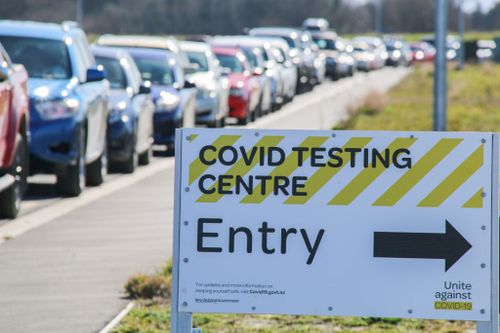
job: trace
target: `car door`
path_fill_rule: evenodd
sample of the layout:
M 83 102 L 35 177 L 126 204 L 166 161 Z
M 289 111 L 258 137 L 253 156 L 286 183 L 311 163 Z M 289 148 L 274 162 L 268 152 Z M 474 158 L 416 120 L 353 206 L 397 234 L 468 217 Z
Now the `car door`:
M 140 93 L 141 79 L 139 71 L 131 58 L 122 58 L 121 63 L 126 76 L 129 93 L 132 94 L 131 101 L 132 99 L 132 106 L 137 118 L 137 136 L 136 151 L 141 153 L 149 149 L 152 142 L 153 130 L 153 121 L 154 105 L 150 94 L 146 94 Z
M 105 86 L 105 81 L 87 82 L 85 73 L 85 78 L 80 87 L 80 91 L 82 98 L 86 101 L 87 127 L 87 138 L 86 157 L 87 163 L 91 163 L 100 157 L 104 151 L 106 139 L 107 117 L 108 112 L 107 107 L 107 90 Z M 87 43 L 80 34 L 75 34 L 74 39 L 77 57 L 80 57 L 85 69 L 95 67 L 95 61 L 88 47 Z

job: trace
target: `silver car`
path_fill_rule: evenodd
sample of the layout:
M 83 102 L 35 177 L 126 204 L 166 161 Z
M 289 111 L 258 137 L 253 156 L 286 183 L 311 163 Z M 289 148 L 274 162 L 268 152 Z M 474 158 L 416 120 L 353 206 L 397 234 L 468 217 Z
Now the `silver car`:
M 209 44 L 201 42 L 181 42 L 180 47 L 186 54 L 190 61 L 195 67 L 196 72 L 186 76 L 188 80 L 195 84 L 198 90 L 197 97 L 196 120 L 196 124 L 203 124 L 209 127 L 223 127 L 225 123 L 228 113 L 229 81 L 227 77 L 223 75 L 217 59 L 212 52 Z

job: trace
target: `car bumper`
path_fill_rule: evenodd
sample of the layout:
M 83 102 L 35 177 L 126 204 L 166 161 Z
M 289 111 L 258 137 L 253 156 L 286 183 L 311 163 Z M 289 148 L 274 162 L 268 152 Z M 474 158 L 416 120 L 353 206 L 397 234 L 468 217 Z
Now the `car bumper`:
M 31 139 L 29 147 L 31 153 L 36 159 L 42 163 L 65 166 L 70 165 L 76 165 L 79 145 L 80 132 L 82 127 L 82 123 L 73 118 L 62 119 L 47 121 L 34 122 L 30 123 Z
M 243 97 L 230 95 L 229 100 L 229 106 L 230 110 L 229 112 L 229 116 L 234 118 L 243 119 L 247 117 L 248 107 L 248 100 L 244 98 Z
M 158 145 L 162 145 L 173 146 L 175 142 L 175 129 L 181 126 L 181 120 L 176 117 L 175 112 L 155 112 L 153 119 L 154 139 L 154 143 Z
M 204 97 L 202 98 L 197 98 L 196 121 L 197 124 L 208 124 L 213 122 L 217 119 L 218 111 L 219 111 L 218 104 L 218 97 Z
M 131 121 L 126 119 L 121 118 L 117 121 L 113 122 L 108 122 L 108 159 L 112 161 L 126 161 L 130 156 L 131 152 L 134 148 L 134 127 Z

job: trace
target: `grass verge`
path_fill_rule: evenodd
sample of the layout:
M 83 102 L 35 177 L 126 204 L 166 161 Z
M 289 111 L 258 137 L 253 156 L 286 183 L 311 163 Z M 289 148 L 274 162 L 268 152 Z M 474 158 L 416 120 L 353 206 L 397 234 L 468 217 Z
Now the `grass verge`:
M 396 87 L 383 97 L 374 93 L 368 96 L 361 107 L 351 112 L 351 118 L 335 128 L 339 129 L 372 130 L 396 130 L 421 131 L 432 130 L 433 114 L 433 83 L 432 79 L 433 75 L 432 66 L 417 66 L 413 72 Z M 500 65 L 496 64 L 487 63 L 479 65 L 467 65 L 464 71 L 448 70 L 448 131 L 500 131 L 500 69 Z

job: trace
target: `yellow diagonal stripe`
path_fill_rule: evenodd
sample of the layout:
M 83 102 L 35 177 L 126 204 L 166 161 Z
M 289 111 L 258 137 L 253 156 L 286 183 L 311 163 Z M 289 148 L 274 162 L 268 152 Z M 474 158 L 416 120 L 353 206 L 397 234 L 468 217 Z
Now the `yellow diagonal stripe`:
M 292 174 L 298 167 L 298 152 L 294 151 L 293 150 L 281 165 L 273 169 L 268 175 L 272 177 L 279 176 L 288 176 Z M 262 192 L 261 183 L 253 189 L 253 193 L 246 196 L 239 202 L 244 203 L 260 203 L 266 199 L 270 195 L 271 191 L 266 191 L 268 192 L 264 194 L 260 193 Z M 320 147 L 329 137 L 314 136 L 310 136 L 305 139 L 298 147 L 305 148 Z M 303 152 L 303 161 L 307 160 L 310 156 L 310 151 Z
M 224 174 L 234 176 L 236 175 L 243 176 L 253 168 L 256 164 L 260 162 L 260 154 L 257 153 L 254 158 L 250 165 L 246 165 L 242 157 Z M 256 143 L 254 147 L 273 147 L 277 145 L 285 136 L 265 136 Z M 197 199 L 197 202 L 216 202 L 221 199 L 223 195 L 216 192 L 212 194 L 204 194 Z M 232 185 L 226 187 L 225 189 L 228 190 L 233 188 L 235 184 L 235 180 L 236 179 L 232 178 L 226 181 Z M 267 153 L 267 150 L 264 151 Z
M 335 168 L 325 167 L 319 169 L 306 181 L 304 191 L 308 194 L 305 196 L 293 196 L 288 198 L 285 202 L 285 204 L 304 204 L 308 201 L 333 177 L 350 161 L 350 154 L 345 152 L 345 148 L 362 148 L 372 140 L 372 138 L 366 137 L 353 137 L 342 148 L 343 152 L 336 155 L 343 159 L 343 163 L 341 167 Z M 332 158 L 331 162 L 335 162 Z
M 462 207 L 463 208 L 482 208 L 483 206 L 483 196 L 482 196 L 484 189 L 482 188 L 480 188 L 467 202 L 466 201 Z
M 329 205 L 348 205 L 355 199 L 376 179 L 386 170 L 386 167 L 379 162 L 375 167 L 364 169 L 343 188 L 329 203 Z M 415 138 L 396 138 L 386 149 L 391 152 L 393 152 L 398 149 L 410 147 L 416 140 Z M 392 164 L 392 160 L 390 160 L 390 164 Z
M 420 207 L 438 207 L 483 165 L 484 155 L 484 145 L 480 145 L 469 157 L 452 172 L 425 198 L 417 205 Z
M 189 166 L 189 184 L 192 184 L 201 174 L 207 170 L 209 166 L 202 163 L 199 158 L 194 159 Z M 211 145 L 218 149 L 224 146 L 229 146 L 234 144 L 241 136 L 239 135 L 222 135 L 215 140 Z
M 384 193 L 372 204 L 375 206 L 393 206 L 415 186 L 419 182 L 462 141 L 462 139 L 452 138 L 446 138 L 439 141 L 423 156 L 401 177 Z

